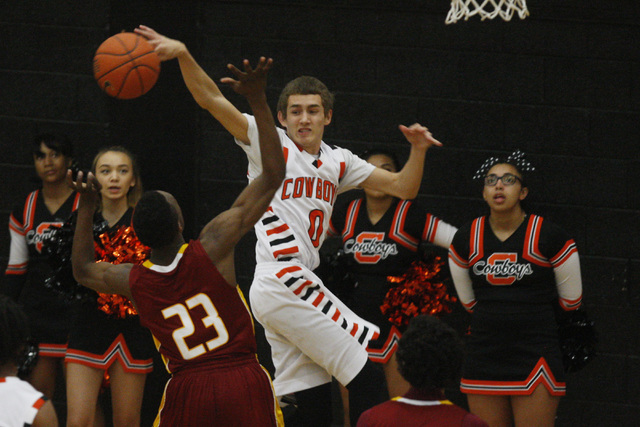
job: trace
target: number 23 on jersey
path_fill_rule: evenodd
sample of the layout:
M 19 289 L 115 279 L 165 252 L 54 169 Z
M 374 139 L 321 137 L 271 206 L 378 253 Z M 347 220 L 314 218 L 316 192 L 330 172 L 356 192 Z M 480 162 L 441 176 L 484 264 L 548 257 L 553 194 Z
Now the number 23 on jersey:
M 174 330 L 172 336 L 174 341 L 184 360 L 189 360 L 200 356 L 208 351 L 211 351 L 227 343 L 229 339 L 229 334 L 213 303 L 209 297 L 205 293 L 200 293 L 186 300 L 184 304 L 178 303 L 164 309 L 162 313 L 165 319 L 178 315 L 183 326 Z M 217 333 L 217 337 L 190 348 L 186 342 L 185 339 L 194 334 L 196 327 L 193 321 L 201 321 L 203 325 L 207 328 L 213 327 Z M 204 310 L 207 315 L 200 320 L 192 319 L 192 309 L 200 305 Z

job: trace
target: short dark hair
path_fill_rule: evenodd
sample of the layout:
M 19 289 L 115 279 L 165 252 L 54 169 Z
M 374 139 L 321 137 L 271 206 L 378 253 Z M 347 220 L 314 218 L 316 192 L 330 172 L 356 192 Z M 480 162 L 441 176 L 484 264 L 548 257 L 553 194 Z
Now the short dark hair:
M 21 365 L 24 350 L 30 334 L 27 317 L 17 302 L 5 295 L 0 294 L 0 366 L 11 363 L 17 366 Z
M 40 148 L 41 143 L 44 143 L 46 147 L 59 153 L 70 159 L 74 159 L 74 154 L 73 145 L 70 140 L 66 135 L 58 135 L 50 133 L 43 133 L 38 135 L 33 139 L 32 154 L 36 156 L 41 153 Z
M 285 86 L 280 95 L 277 105 L 277 111 L 281 113 L 285 118 L 287 115 L 287 110 L 289 97 L 292 95 L 320 95 L 321 98 L 325 116 L 333 109 L 334 100 L 334 96 L 329 90 L 326 85 L 316 78 L 309 76 L 301 76 L 291 81 Z
M 407 330 L 401 337 L 396 354 L 399 373 L 414 387 L 427 390 L 443 388 L 448 383 L 456 380 L 460 371 L 462 360 L 462 344 L 455 330 L 439 319 L 428 315 L 421 315 L 412 319 Z
M 381 148 L 371 148 L 364 151 L 359 157 L 366 161 L 371 157 L 375 155 L 383 155 L 391 159 L 396 171 L 401 171 L 402 166 L 396 154 L 392 151 Z
M 134 210 L 132 221 L 133 228 L 140 242 L 152 249 L 165 246 L 171 243 L 179 231 L 178 214 L 174 207 L 169 203 L 165 196 L 156 191 L 149 191 L 144 193 L 138 202 Z

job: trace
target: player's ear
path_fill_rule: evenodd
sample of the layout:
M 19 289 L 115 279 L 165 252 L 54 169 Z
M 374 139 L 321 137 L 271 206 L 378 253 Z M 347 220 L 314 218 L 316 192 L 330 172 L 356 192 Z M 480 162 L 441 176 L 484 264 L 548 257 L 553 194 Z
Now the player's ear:
M 528 193 L 528 187 L 522 187 L 520 193 L 519 200 L 523 200 L 527 197 Z
M 332 110 L 328 110 L 325 115 L 325 119 L 324 124 L 325 126 L 330 124 L 332 119 L 332 115 L 333 111 Z
M 283 114 L 282 111 L 278 111 L 277 114 L 278 121 L 279 121 L 282 126 L 286 128 L 286 118 Z

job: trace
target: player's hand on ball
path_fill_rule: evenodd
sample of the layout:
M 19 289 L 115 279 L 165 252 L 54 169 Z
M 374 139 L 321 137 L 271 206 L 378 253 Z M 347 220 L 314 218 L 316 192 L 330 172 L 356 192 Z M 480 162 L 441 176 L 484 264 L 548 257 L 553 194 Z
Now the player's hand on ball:
M 261 57 L 255 69 L 251 67 L 250 63 L 247 59 L 243 60 L 244 72 L 231 64 L 227 65 L 228 69 L 234 74 L 237 80 L 229 77 L 222 78 L 220 81 L 225 84 L 228 84 L 237 93 L 244 96 L 248 99 L 257 96 L 263 96 L 266 88 L 266 76 L 273 63 L 273 59 L 269 58 Z
M 187 49 L 182 42 L 167 37 L 158 33 L 151 28 L 140 24 L 138 28 L 134 29 L 134 32 L 146 38 L 149 43 L 154 47 L 157 54 L 161 61 L 165 61 L 173 59 L 177 57 Z

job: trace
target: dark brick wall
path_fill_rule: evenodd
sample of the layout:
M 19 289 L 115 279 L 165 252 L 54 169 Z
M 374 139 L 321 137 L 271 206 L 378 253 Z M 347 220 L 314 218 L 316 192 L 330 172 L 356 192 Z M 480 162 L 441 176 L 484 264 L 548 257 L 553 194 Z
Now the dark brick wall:
M 560 404 L 558 426 L 637 425 L 640 406 L 640 225 L 640 157 L 637 145 L 640 132 L 640 6 L 625 0 L 562 1 L 540 0 L 529 2 L 530 18 L 508 22 L 471 20 L 448 26 L 443 23 L 448 7 L 447 0 L 285 1 L 152 2 L 139 0 L 80 2 L 13 0 L 0 17 L 0 143 L 2 151 L 0 214 L 6 218 L 13 203 L 33 186 L 29 142 L 34 133 L 50 129 L 67 132 L 77 143 L 80 158 L 86 166 L 99 146 L 123 141 L 140 157 L 146 187 L 172 190 L 184 207 L 191 238 L 215 214 L 228 207 L 245 183 L 246 159 L 215 120 L 197 109 L 180 79 L 177 63 L 164 63 L 157 87 L 140 99 L 128 102 L 111 100 L 102 95 L 91 77 L 91 58 L 99 43 L 110 35 L 143 22 L 170 36 L 185 40 L 201 65 L 216 80 L 227 74 L 224 64 L 265 55 L 275 58 L 268 95 L 273 106 L 284 83 L 304 73 L 321 78 L 336 94 L 334 121 L 327 130 L 326 141 L 359 151 L 371 145 L 390 146 L 405 156 L 409 150 L 396 125 L 418 122 L 426 124 L 446 146 L 430 151 L 420 196 L 442 218 L 458 226 L 483 211 L 483 204 L 470 178 L 487 156 L 523 149 L 538 169 L 532 188 L 533 209 L 563 226 L 575 237 L 581 254 L 585 302 L 600 331 L 600 355 L 591 365 L 568 379 L 568 394 Z M 247 291 L 253 268 L 253 237 L 246 237 L 237 252 L 238 280 Z M 6 227 L 0 227 L 0 254 L 4 266 L 9 247 Z M 225 94 L 245 112 L 246 104 L 224 87 Z

